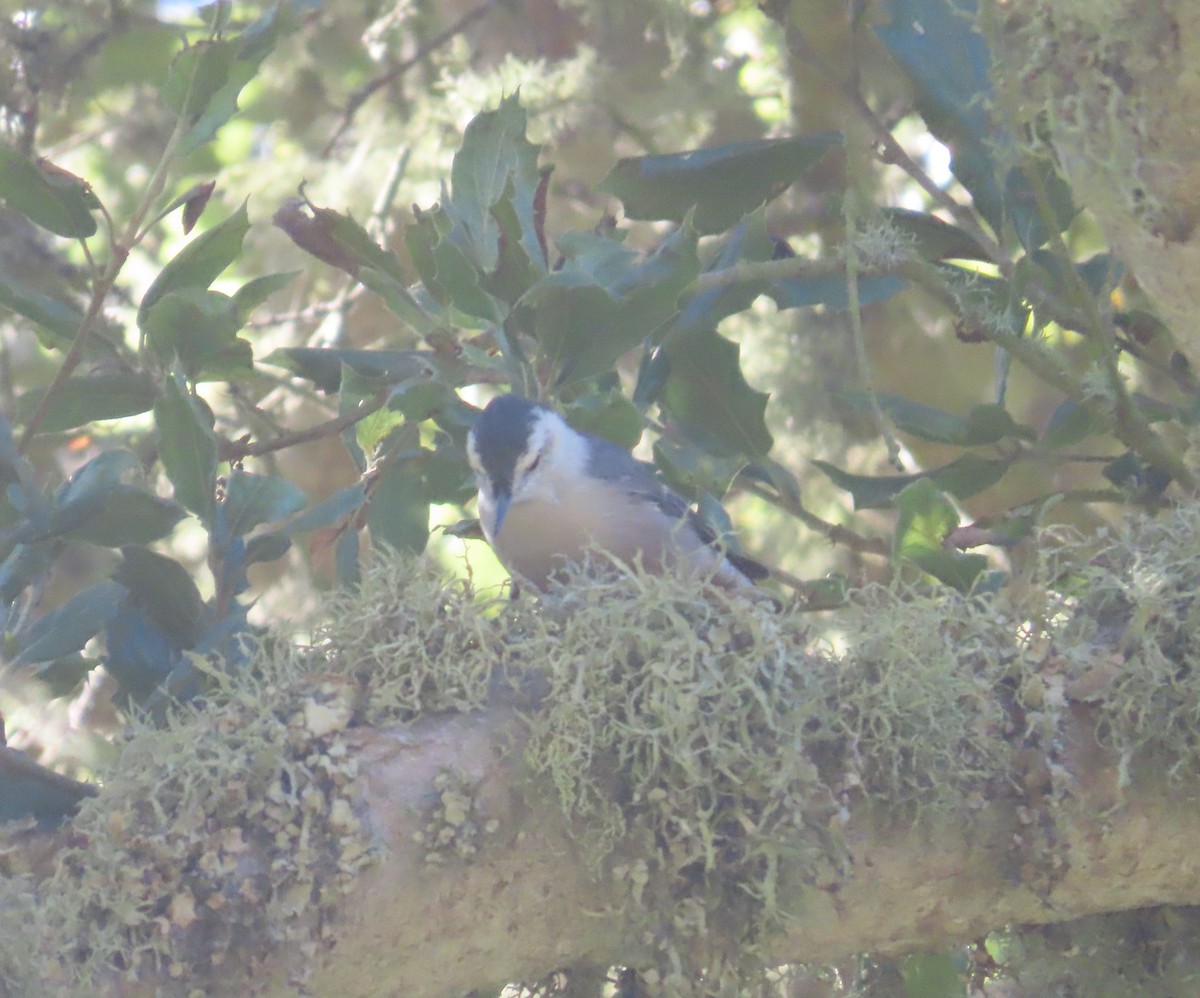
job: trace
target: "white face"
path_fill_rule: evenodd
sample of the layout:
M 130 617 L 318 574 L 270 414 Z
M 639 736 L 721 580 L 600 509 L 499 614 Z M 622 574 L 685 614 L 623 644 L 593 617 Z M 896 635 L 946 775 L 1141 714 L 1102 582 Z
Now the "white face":
M 542 412 L 531 426 L 527 445 L 516 461 L 512 471 L 511 493 L 506 503 L 503 496 L 497 496 L 493 482 L 486 470 L 478 452 L 474 433 L 468 436 L 468 459 L 475 474 L 479 497 L 479 513 L 485 533 L 491 541 L 495 536 L 498 514 L 501 520 L 508 506 L 531 500 L 557 502 L 556 478 L 567 467 L 582 469 L 586 456 L 583 450 L 585 440 L 576 433 L 554 412 Z

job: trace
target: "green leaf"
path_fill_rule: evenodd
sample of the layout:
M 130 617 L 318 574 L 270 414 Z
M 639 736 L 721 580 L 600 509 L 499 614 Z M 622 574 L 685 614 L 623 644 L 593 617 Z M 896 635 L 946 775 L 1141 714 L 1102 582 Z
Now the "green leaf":
M 571 426 L 578 430 L 605 438 L 627 450 L 632 450 L 640 439 L 644 428 L 642 416 L 637 408 L 617 387 L 606 392 L 592 391 L 576 399 L 564 407 L 563 414 Z
M 951 954 L 915 954 L 904 958 L 901 967 L 906 998 L 966 998 L 968 992 L 961 958 Z
M 287 5 L 276 5 L 271 7 L 239 35 L 232 38 L 201 41 L 183 50 L 172 63 L 162 92 L 165 103 L 191 126 L 180 143 L 179 154 L 186 155 L 208 141 L 238 110 L 237 98 L 242 90 L 255 76 L 261 63 L 285 27 Z
M 313 382 L 318 389 L 330 393 L 340 391 L 343 366 L 363 376 L 378 379 L 382 385 L 391 385 L 422 377 L 428 377 L 437 374 L 434 355 L 426 351 L 334 349 L 329 348 L 281 348 L 262 358 L 262 362 L 286 368 L 301 377 Z
M 884 393 L 876 396 L 879 405 L 900 431 L 926 440 L 963 446 L 974 446 L 990 444 L 1012 437 L 1033 439 L 1037 436 L 1033 430 L 1016 423 L 1002 405 L 992 404 L 977 405 L 970 410 L 966 418 L 898 396 Z M 851 392 L 844 395 L 845 400 L 857 411 L 871 411 L 871 397 L 865 393 Z
M 65 431 L 97 421 L 127 417 L 150 411 L 157 395 L 153 384 L 144 374 L 129 372 L 116 372 L 70 378 L 59 387 L 41 425 L 41 431 L 49 433 Z M 23 422 L 30 418 L 44 394 L 43 388 L 22 394 L 16 405 L 17 418 Z
M 96 232 L 97 224 L 92 214 L 98 203 L 88 184 L 83 180 L 44 161 L 34 163 L 11 148 L 0 145 L 0 196 L 9 208 L 50 232 L 66 237 L 87 238 Z
M 150 347 L 165 366 L 177 359 L 189 379 L 213 378 L 232 379 L 251 371 L 253 364 L 252 347 L 248 341 L 236 336 L 243 322 L 234 299 L 221 293 L 200 288 L 186 288 L 166 293 L 144 313 L 140 324 Z
M 304 508 L 306 501 L 305 493 L 297 486 L 283 478 L 249 473 L 236 468 L 229 474 L 225 490 L 224 508 L 229 529 L 234 536 L 245 536 L 260 524 L 284 519 Z
M 537 165 L 540 148 L 526 139 L 526 112 L 520 105 L 518 96 L 514 94 L 501 100 L 497 110 L 481 112 L 466 126 L 461 147 L 454 157 L 451 172 L 451 197 L 445 206 L 455 223 L 455 237 L 476 269 L 485 273 L 493 272 L 499 264 L 501 233 L 510 242 L 522 247 L 528 260 L 545 272 L 544 249 L 540 246 L 535 215 L 535 200 L 541 177 Z M 501 218 L 508 224 L 502 230 Z
M 54 347 L 65 348 L 72 342 L 77 334 L 84 316 L 71 305 L 43 294 L 13 280 L 0 271 L 0 305 L 5 307 L 33 321 L 50 334 Z
M 694 208 L 694 228 L 701 234 L 719 233 L 735 225 L 741 217 L 778 195 L 823 157 L 828 149 L 842 141 L 838 133 L 826 133 L 812 136 L 748 141 L 669 155 L 622 158 L 597 188 L 622 200 L 627 218 L 681 221 Z
M 922 478 L 903 489 L 895 500 L 900 513 L 895 534 L 893 550 L 897 560 L 911 561 L 923 570 L 961 591 L 968 592 L 975 580 L 988 566 L 984 556 L 962 554 L 946 548 L 944 542 L 959 523 L 958 514 L 953 505 L 929 478 Z
M 56 609 L 36 620 L 24 635 L 20 651 L 12 663 L 18 666 L 57 660 L 78 651 L 110 621 L 116 616 L 128 594 L 126 588 L 111 580 L 105 580 L 81 592 Z
M 119 485 L 108 493 L 102 506 L 84 521 L 64 532 L 63 536 L 68 539 L 114 548 L 134 544 L 147 544 L 168 536 L 179 521 L 187 515 L 184 509 L 175 502 L 152 495 L 133 485 Z
M 163 396 L 154 405 L 156 432 L 160 457 L 167 475 L 174 487 L 176 500 L 197 515 L 206 526 L 212 525 L 215 506 L 216 473 L 218 460 L 218 442 L 212 427 L 212 417 L 201 401 L 189 393 L 178 376 L 167 376 Z
M 374 546 L 386 545 L 398 551 L 421 553 L 427 544 L 429 532 L 429 502 L 425 495 L 425 488 L 418 470 L 409 466 L 409 461 L 388 467 L 372 491 L 367 516 Z
M 425 335 L 437 328 L 438 322 L 430 316 L 402 282 L 389 274 L 371 267 L 362 267 L 358 272 L 359 281 L 382 298 L 387 308 L 419 334 Z
M 990 258 L 974 239 L 963 230 L 929 213 L 907 209 L 886 207 L 882 209 L 884 215 L 893 226 L 911 239 L 916 252 L 921 258 L 931 261 L 939 261 L 949 259 L 964 259 L 991 262 Z
M 596 284 L 592 275 L 569 260 L 562 269 L 540 280 L 514 307 L 513 323 L 531 333 L 539 343 L 539 361 L 548 363 L 557 376 L 556 382 L 560 387 L 610 372 L 620 357 L 654 334 L 678 315 L 680 294 L 693 282 L 699 270 L 695 233 L 684 225 L 642 262 L 632 266 L 628 257 L 621 257 L 626 269 L 609 268 L 604 276 L 611 282 L 604 286 Z
M 231 216 L 191 241 L 166 265 L 144 295 L 138 314 L 138 325 L 142 328 L 148 310 L 168 293 L 185 289 L 206 289 L 240 255 L 244 238 L 249 228 L 249 220 L 245 201 Z
M 123 546 L 122 563 L 113 576 L 114 580 L 125 586 L 153 623 L 182 648 L 193 648 L 202 634 L 204 601 L 188 570 L 178 562 L 140 546 Z
M 239 317 L 243 322 L 258 306 L 262 304 L 272 295 L 286 287 L 295 277 L 299 276 L 300 270 L 289 272 L 264 275 L 248 282 L 236 291 L 232 297 Z
M 1044 428 L 1040 441 L 1042 447 L 1049 450 L 1076 444 L 1088 437 L 1105 431 L 1107 428 L 1089 410 L 1070 399 L 1062 401 L 1051 415 Z
M 366 500 L 366 488 L 362 482 L 356 482 L 337 491 L 321 501 L 307 508 L 282 526 L 281 531 L 288 535 L 326 528 L 335 524 L 340 524 L 362 507 Z
M 728 490 L 733 480 L 744 465 L 744 459 L 736 457 L 718 457 L 707 451 L 689 444 L 679 444 L 661 437 L 653 445 L 655 463 L 661 470 L 668 484 L 686 498 L 694 498 L 704 493 L 714 496 L 723 496 Z
M 444 208 L 436 207 L 429 211 L 421 211 L 416 218 L 416 223 L 406 230 L 405 238 L 423 283 L 432 297 L 441 304 L 455 308 L 465 316 L 489 323 L 501 323 L 508 312 L 508 305 L 488 292 L 483 285 L 484 272 L 452 238 L 452 220 Z
M 666 355 L 669 371 L 660 400 L 661 406 L 688 439 L 716 456 L 729 457 L 764 458 L 774 442 L 764 420 L 768 395 L 751 388 L 745 380 L 739 365 L 740 347 L 711 330 L 669 341 L 661 348 Z
M 950 493 L 961 500 L 983 491 L 1001 479 L 1011 464 L 1005 460 L 989 460 L 973 454 L 967 454 L 940 468 L 909 475 L 885 476 L 870 476 L 851 474 L 823 461 L 813 461 L 814 465 L 823 472 L 838 486 L 851 493 L 855 509 L 886 508 L 891 506 L 896 495 L 909 485 L 922 479 L 929 478 L 942 490 Z

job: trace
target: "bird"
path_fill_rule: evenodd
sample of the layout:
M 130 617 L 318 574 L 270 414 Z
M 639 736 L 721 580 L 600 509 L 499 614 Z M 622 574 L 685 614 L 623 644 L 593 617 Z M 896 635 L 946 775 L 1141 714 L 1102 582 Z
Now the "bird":
M 640 461 L 610 440 L 574 429 L 555 409 L 512 392 L 492 399 L 477 417 L 467 439 L 468 460 L 477 480 L 479 516 L 484 536 L 510 574 L 542 591 L 572 564 L 594 563 L 593 553 L 600 552 L 628 565 L 639 561 L 645 571 L 658 572 L 676 568 L 707 575 L 724 588 L 746 587 L 767 576 L 767 569 L 751 559 L 723 549 L 712 531 L 683 498 L 660 482 L 653 465 Z

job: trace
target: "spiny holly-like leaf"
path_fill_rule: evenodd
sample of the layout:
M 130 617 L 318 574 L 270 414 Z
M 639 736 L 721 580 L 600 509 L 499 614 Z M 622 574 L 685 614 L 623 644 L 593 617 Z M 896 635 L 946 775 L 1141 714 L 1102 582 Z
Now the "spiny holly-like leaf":
M 541 178 L 537 164 L 540 148 L 526 139 L 526 113 L 515 94 L 503 99 L 495 110 L 480 113 L 469 123 L 464 133 L 462 145 L 454 157 L 451 173 L 451 195 L 445 206 L 455 223 L 457 237 L 477 270 L 486 273 L 494 272 L 499 262 L 501 236 L 523 247 L 526 258 L 544 273 L 546 269 L 544 247 L 540 244 L 535 215 L 535 201 Z M 502 227 L 501 218 L 509 224 Z
M 185 289 L 206 289 L 240 254 L 244 237 L 250 225 L 245 202 L 231 216 L 194 239 L 167 264 L 144 295 L 138 314 L 139 327 L 143 324 L 148 310 L 168 293 Z
M 597 188 L 622 200 L 627 218 L 681 221 L 694 208 L 693 224 L 700 234 L 718 233 L 732 227 L 746 214 L 781 193 L 803 173 L 818 162 L 829 148 L 842 142 L 837 132 L 810 136 L 749 141 L 667 155 L 622 158 Z
M 91 211 L 100 205 L 89 185 L 84 180 L 45 161 L 33 162 L 11 148 L 0 146 L 0 196 L 10 209 L 23 215 L 39 226 L 63 237 L 87 238 L 96 232 L 97 224 Z
M 169 375 L 165 380 L 163 396 L 155 403 L 154 410 L 159 453 L 168 477 L 174 486 L 176 499 L 208 525 L 212 525 L 215 506 L 216 473 L 218 458 L 218 442 L 212 427 L 212 417 L 203 403 L 188 392 L 178 377 Z
M 764 419 L 768 395 L 751 388 L 742 375 L 739 362 L 740 347 L 711 330 L 668 341 L 661 349 L 665 354 L 669 372 L 659 402 L 686 437 L 715 455 L 728 457 L 763 458 L 774 444 Z

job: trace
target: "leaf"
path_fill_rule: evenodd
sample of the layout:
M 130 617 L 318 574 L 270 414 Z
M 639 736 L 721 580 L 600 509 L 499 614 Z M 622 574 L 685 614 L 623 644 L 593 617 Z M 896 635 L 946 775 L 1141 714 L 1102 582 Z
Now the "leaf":
M 641 414 L 637 408 L 617 387 L 606 392 L 594 391 L 581 396 L 564 407 L 563 414 L 571 426 L 578 430 L 605 438 L 627 450 L 632 450 L 640 439 L 644 428 Z
M 655 463 L 661 470 L 668 484 L 686 498 L 694 498 L 703 493 L 718 496 L 723 496 L 744 464 L 744 459 L 736 457 L 716 457 L 712 453 L 690 444 L 679 444 L 661 437 L 653 445 Z
M 41 431 L 49 433 L 64 431 L 99 421 L 136 415 L 150 410 L 157 396 L 153 383 L 143 374 L 131 372 L 116 372 L 70 378 L 59 386 L 41 424 Z M 16 405 L 17 418 L 23 422 L 31 417 L 44 394 L 43 388 L 22 394 Z
M 178 376 L 168 376 L 165 380 L 163 397 L 155 403 L 154 410 L 159 452 L 166 474 L 174 486 L 176 500 L 196 514 L 206 526 L 212 525 L 215 506 L 216 471 L 218 456 L 218 442 L 212 427 L 211 416 L 197 399 L 187 392 Z
M 1016 423 L 1003 406 L 992 404 L 976 405 L 963 417 L 895 395 L 881 394 L 875 397 L 880 406 L 900 431 L 926 440 L 963 446 L 974 446 L 990 444 L 1011 437 L 1034 439 L 1036 435 L 1033 430 Z M 853 392 L 844 394 L 845 400 L 857 411 L 871 411 L 871 397 L 865 393 Z
M 100 205 L 89 185 L 84 181 L 44 160 L 34 163 L 12 148 L 0 146 L 0 196 L 10 209 L 21 214 L 40 227 L 62 237 L 87 238 L 96 233 L 97 225 L 91 211 Z
M 276 533 L 265 533 L 256 535 L 247 541 L 245 556 L 245 564 L 249 566 L 254 564 L 274 561 L 284 556 L 292 545 L 291 539 Z
M 188 570 L 178 562 L 142 546 L 122 546 L 122 562 L 112 578 L 126 587 L 139 607 L 179 648 L 192 648 L 201 635 L 204 601 Z
M 531 333 L 540 344 L 539 359 L 551 365 L 560 387 L 610 372 L 621 356 L 650 337 L 678 315 L 680 296 L 699 273 L 695 233 L 684 225 L 643 261 L 635 265 L 623 256 L 624 270 L 609 269 L 605 286 L 595 283 L 592 275 L 568 262 L 563 268 L 539 281 L 514 307 L 513 323 Z
M 273 224 L 282 229 L 302 250 L 356 278 L 361 267 L 370 267 L 403 283 L 404 274 L 395 255 L 380 247 L 361 225 L 347 215 L 311 204 L 304 196 L 287 199 L 274 215 Z
M 892 505 L 895 496 L 907 486 L 924 478 L 929 478 L 941 489 L 962 500 L 983 491 L 1001 479 L 1008 469 L 1010 463 L 1005 460 L 989 460 L 973 454 L 967 454 L 939 468 L 911 475 L 881 476 L 867 476 L 848 473 L 824 461 L 813 461 L 814 465 L 823 472 L 839 487 L 851 493 L 856 510 L 872 508 L 887 508 Z
M 1076 444 L 1089 436 L 1106 431 L 1106 427 L 1087 409 L 1070 399 L 1066 399 L 1053 412 L 1044 427 L 1040 441 L 1042 447 L 1051 450 Z
M 363 506 L 366 500 L 366 488 L 362 482 L 357 482 L 335 492 L 320 502 L 308 507 L 282 526 L 281 531 L 288 535 L 321 529 L 342 523 Z
M 388 467 L 372 491 L 367 516 L 367 523 L 371 530 L 372 543 L 377 547 L 386 545 L 400 552 L 421 553 L 427 544 L 429 532 L 429 505 L 420 475 L 405 462 Z
M 115 678 L 119 685 L 120 700 L 142 703 L 155 692 L 184 660 L 178 640 L 168 635 L 149 615 L 142 607 L 127 602 L 108 624 L 105 635 L 106 653 L 104 660 L 105 670 Z
M 24 635 L 19 653 L 13 661 L 16 666 L 56 660 L 78 651 L 116 616 L 128 594 L 124 587 L 111 580 L 105 580 L 81 592 L 56 609 L 37 619 Z
M 455 308 L 465 316 L 489 323 L 501 323 L 508 312 L 508 304 L 493 296 L 483 285 L 484 273 L 452 237 L 452 219 L 443 207 L 417 213 L 416 224 L 406 229 L 405 238 L 423 283 L 432 297 L 441 304 Z
M 990 262 L 990 258 L 973 237 L 961 229 L 927 212 L 885 207 L 882 211 L 887 220 L 897 229 L 912 240 L 916 253 L 925 260 L 938 261 L 949 259 L 964 259 Z
M 160 498 L 131 485 L 118 485 L 105 496 L 104 504 L 93 514 L 79 524 L 63 532 L 62 536 L 68 539 L 113 548 L 134 544 L 147 544 L 168 536 L 180 520 L 186 517 L 186 511 L 176 502 Z
M 55 828 L 74 813 L 83 798 L 94 795 L 96 789 L 88 784 L 76 781 L 42 766 L 15 749 L 0 745 L 0 822 L 19 821 L 32 816 L 43 831 Z
M 749 141 L 667 155 L 622 158 L 597 188 L 622 200 L 627 218 L 653 220 L 670 219 L 680 221 L 694 208 L 693 226 L 701 234 L 719 233 L 735 225 L 744 215 L 777 196 L 825 155 L 828 149 L 842 141 L 838 133 L 825 133 L 812 136 Z
M 69 304 L 43 294 L 13 280 L 0 271 L 0 305 L 5 307 L 33 321 L 50 334 L 54 345 L 63 349 L 72 342 L 77 334 L 84 315 Z
M 910 561 L 942 581 L 964 592 L 969 591 L 975 580 L 988 566 L 984 556 L 963 554 L 946 549 L 944 541 L 958 526 L 958 513 L 930 478 L 922 478 L 902 489 L 896 499 L 896 505 L 900 512 L 894 539 L 893 551 L 896 559 Z
M 182 194 L 170 201 L 153 219 L 157 223 L 181 206 L 185 209 L 182 222 L 182 228 L 185 235 L 189 234 L 206 207 L 216 186 L 215 180 L 195 184 Z
M 827 275 L 782 279 L 771 283 L 766 293 L 774 300 L 780 309 L 803 308 L 820 305 L 843 312 L 849 308 L 849 293 L 845 277 L 838 275 Z M 886 275 L 865 275 L 858 278 L 858 292 L 859 304 L 863 306 L 882 302 L 903 290 L 908 284 L 902 278 Z
M 206 289 L 240 255 L 243 241 L 250 225 L 245 201 L 231 216 L 191 241 L 164 267 L 143 297 L 138 314 L 138 325 L 142 328 L 148 310 L 168 293 L 185 289 Z
M 180 142 L 179 154 L 185 156 L 209 140 L 238 110 L 237 99 L 242 89 L 255 77 L 259 66 L 289 22 L 286 5 L 275 4 L 239 35 L 232 38 L 201 41 L 183 50 L 172 63 L 162 92 L 164 101 L 191 127 Z
M 391 275 L 370 267 L 362 267 L 358 273 L 358 278 L 364 285 L 379 295 L 390 311 L 421 335 L 425 335 L 437 328 L 438 323 L 422 306 L 402 282 Z
M 235 535 L 244 536 L 260 524 L 282 520 L 303 509 L 307 500 L 302 489 L 283 478 L 249 473 L 236 468 L 229 474 L 225 489 L 224 509 L 229 530 Z
M 167 366 L 177 360 L 189 380 L 199 380 L 203 377 L 229 379 L 252 371 L 253 354 L 250 342 L 235 335 L 243 323 L 234 299 L 221 293 L 200 288 L 185 288 L 165 294 L 144 313 L 140 323 L 148 344 L 162 363 Z
M 466 126 L 461 147 L 454 156 L 451 172 L 451 197 L 445 206 L 454 220 L 456 240 L 478 272 L 490 273 L 498 267 L 502 234 L 509 243 L 521 246 L 527 259 L 545 273 L 545 253 L 540 243 L 535 215 L 535 202 L 541 179 L 537 165 L 540 148 L 526 139 L 526 112 L 520 105 L 518 96 L 514 94 L 501 100 L 497 109 L 480 113 Z
M 992 59 L 983 35 L 976 28 L 977 0 L 887 0 L 880 6 L 891 19 L 873 30 L 910 79 L 916 92 L 918 108 L 933 134 L 952 150 L 951 171 L 971 194 L 977 208 L 997 234 L 1003 232 L 1005 219 L 1010 219 L 1022 244 L 1030 250 L 1045 242 L 1047 235 L 1028 175 L 1014 166 L 1000 182 L 996 157 L 1013 149 L 1011 136 L 991 120 L 988 109 L 994 104 L 989 72 Z M 1036 162 L 1030 167 L 1037 170 L 1048 195 L 1056 226 L 1062 232 L 1076 213 L 1068 188 L 1047 162 Z
M 320 348 L 279 348 L 263 359 L 262 362 L 286 368 L 295 374 L 313 382 L 318 389 L 330 393 L 340 391 L 343 366 L 365 376 L 378 379 L 384 385 L 400 383 L 423 376 L 427 377 L 436 373 L 433 354 L 424 351 L 398 350 L 363 350 Z
M 236 291 L 232 297 L 239 319 L 243 322 L 258 306 L 262 304 L 272 295 L 286 287 L 296 277 L 300 275 L 299 270 L 289 272 L 264 275 L 249 281 Z
M 950 954 L 915 954 L 904 958 L 901 967 L 906 998 L 966 998 L 968 992 L 960 959 Z
M 740 347 L 710 330 L 663 344 L 670 370 L 659 403 L 687 438 L 718 457 L 764 458 L 774 443 L 764 421 L 768 394 L 752 389 L 744 379 L 739 365 Z

